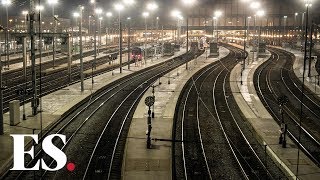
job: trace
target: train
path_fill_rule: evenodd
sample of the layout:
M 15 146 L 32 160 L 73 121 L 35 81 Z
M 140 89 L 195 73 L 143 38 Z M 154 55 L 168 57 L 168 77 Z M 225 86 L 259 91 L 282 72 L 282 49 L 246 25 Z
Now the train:
M 139 47 L 134 47 L 133 49 L 132 47 L 131 54 L 131 61 L 136 61 L 134 62 L 138 61 L 141 61 L 143 56 L 142 52 L 143 52 L 141 48 Z
M 216 57 L 219 56 L 219 48 L 217 43 L 215 42 L 211 42 L 210 45 L 210 55 L 208 56 L 212 57 Z
M 197 52 L 199 48 L 198 46 L 198 42 L 191 42 L 190 47 L 190 51 Z
M 179 44 L 175 44 L 174 47 L 174 51 L 178 52 L 179 50 L 180 52 L 180 45 Z
M 163 46 L 163 56 L 173 56 L 174 54 L 174 46 L 170 43 L 164 43 Z

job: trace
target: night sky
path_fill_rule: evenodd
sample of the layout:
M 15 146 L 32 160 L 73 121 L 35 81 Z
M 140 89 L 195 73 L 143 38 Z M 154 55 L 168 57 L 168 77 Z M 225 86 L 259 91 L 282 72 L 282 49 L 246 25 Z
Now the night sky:
M 73 13 L 76 9 L 78 5 L 83 5 L 88 7 L 89 0 L 58 0 L 59 2 L 55 10 L 56 14 L 57 14 L 61 17 L 69 18 Z M 158 3 L 159 7 L 158 11 L 156 15 L 162 17 L 166 17 L 170 16 L 170 11 L 176 7 L 182 8 L 181 0 L 154 0 Z M 20 15 L 22 10 L 29 9 L 29 0 L 12 0 L 13 4 L 9 8 L 9 15 Z M 135 6 L 126 11 L 131 11 L 122 13 L 124 16 L 128 16 L 128 14 L 135 16 L 141 15 L 142 10 L 145 6 L 146 2 L 151 0 L 136 0 Z M 102 8 L 106 11 L 113 10 L 113 4 L 122 0 L 97 0 L 97 6 Z M 51 8 L 48 4 L 46 0 L 40 0 L 42 4 L 44 5 L 46 9 L 43 13 L 44 16 L 51 16 L 52 13 Z M 303 0 L 278 0 L 274 2 L 287 4 L 289 3 L 303 4 Z M 200 6 L 206 6 L 203 4 L 211 4 L 216 3 L 222 0 L 198 0 Z M 5 8 L 0 7 L 0 16 L 5 16 Z M 319 2 L 314 5 L 313 9 L 319 7 L 320 4 Z M 232 0 L 224 0 L 225 3 Z M 34 0 L 38 2 L 39 0 Z M 88 12 L 88 8 L 86 9 Z M 267 0 L 272 1 L 274 0 Z M 234 0 L 232 1 L 238 1 Z
M 89 4 L 89 0 L 57 0 L 60 2 L 59 3 L 55 9 L 56 14 L 59 14 L 59 16 L 64 17 L 68 17 L 75 11 L 77 6 L 80 5 L 88 6 Z M 169 11 L 174 8 L 179 6 L 176 4 L 181 4 L 179 0 L 158 0 L 154 1 L 157 2 L 159 6 L 158 12 L 159 14 L 168 15 L 168 13 L 167 12 L 163 12 L 164 10 L 169 12 Z M 29 0 L 12 0 L 13 4 L 9 7 L 9 15 L 19 15 L 23 9 L 29 9 Z M 115 2 L 119 2 L 121 0 L 96 0 L 97 4 L 97 7 L 102 7 L 105 11 L 109 10 L 113 10 L 113 5 Z M 144 7 L 140 5 L 142 4 L 146 4 L 143 2 L 149 2 L 146 0 L 136 0 L 136 3 L 134 7 L 130 8 L 130 14 L 140 13 L 142 12 Z M 51 14 L 51 8 L 52 7 L 48 6 L 47 0 L 40 0 L 41 4 L 45 5 L 46 10 L 42 13 L 44 14 L 42 15 Z M 0 16 L 5 15 L 5 8 L 1 7 L 0 8 Z M 210 1 L 208 0 L 199 0 L 202 3 Z M 36 3 L 39 0 L 35 0 Z

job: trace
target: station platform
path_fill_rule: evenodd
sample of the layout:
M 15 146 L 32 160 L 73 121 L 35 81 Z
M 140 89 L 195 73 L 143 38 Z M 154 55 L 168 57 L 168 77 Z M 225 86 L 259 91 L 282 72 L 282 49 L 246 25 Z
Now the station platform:
M 282 148 L 281 144 L 279 144 L 280 128 L 279 126 L 266 109 L 260 100 L 253 84 L 253 76 L 256 69 L 264 62 L 269 59 L 271 53 L 267 53 L 265 58 L 258 58 L 258 60 L 250 63 L 243 72 L 243 85 L 241 85 L 241 65 L 239 64 L 231 71 L 230 82 L 232 92 L 237 103 L 252 129 L 253 133 L 259 141 L 261 145 L 264 145 L 268 154 L 284 172 L 285 172 L 289 179 L 311 180 L 320 179 L 320 168 L 315 165 L 302 151 L 300 151 L 299 166 L 297 175 L 297 161 L 298 147 L 287 137 L 287 148 Z M 232 45 L 242 48 L 243 47 L 233 44 Z
M 308 77 L 309 69 L 309 60 L 306 61 L 305 81 L 305 86 L 312 92 L 320 98 L 320 87 L 319 85 L 320 77 L 315 67 L 316 66 L 316 62 L 312 60 L 311 63 L 311 68 L 310 77 Z M 303 75 L 303 70 L 304 56 L 304 52 L 295 49 L 289 48 L 276 47 L 274 48 L 282 49 L 286 51 L 290 52 L 294 54 L 296 59 L 295 59 L 294 63 L 293 68 L 295 74 L 302 83 Z
M 142 98 L 138 105 L 133 117 L 128 134 L 123 160 L 122 171 L 122 179 L 125 180 L 152 180 L 151 179 L 164 180 L 172 179 L 172 158 L 171 150 L 172 128 L 175 109 L 178 99 L 183 88 L 187 82 L 197 71 L 220 58 L 224 57 L 230 52 L 221 46 L 220 55 L 218 58 L 206 58 L 206 53 L 200 56 L 196 59 L 189 62 L 188 71 L 185 64 L 167 74 L 154 84 L 155 88 L 155 103 L 154 107 L 155 117 L 152 121 L 152 127 L 151 138 L 155 140 L 152 141 L 152 149 L 147 149 L 146 137 L 148 111 L 148 107 L 145 105 L 144 101 L 147 96 L 152 96 L 152 88 L 149 89 Z M 158 84 L 160 80 L 161 85 Z
M 88 99 L 97 91 L 110 83 L 139 70 L 152 66 L 185 53 L 186 49 L 181 49 L 181 52 L 176 52 L 174 56 L 149 59 L 147 59 L 146 63 L 137 65 L 131 64 L 129 71 L 125 65 L 121 74 L 118 68 L 114 70 L 114 75 L 110 71 L 108 72 L 94 77 L 94 84 L 92 84 L 91 78 L 84 81 L 84 90 L 82 93 L 80 87 L 80 82 L 49 94 L 41 98 L 41 103 L 40 112 L 36 116 L 32 116 L 31 103 L 25 104 L 26 110 L 27 120 L 22 120 L 22 105 L 20 108 L 20 116 L 21 122 L 15 126 L 10 126 L 9 119 L 9 112 L 4 114 L 4 135 L 0 135 L 0 180 L 3 172 L 9 168 L 12 160 L 13 146 L 13 142 L 10 134 L 39 134 L 42 128 L 43 132 L 60 118 L 69 112 L 74 107 L 84 100 Z M 29 143 L 30 141 L 26 139 L 25 144 Z M 123 59 L 127 61 L 127 58 Z M 115 60 L 116 62 L 120 60 Z

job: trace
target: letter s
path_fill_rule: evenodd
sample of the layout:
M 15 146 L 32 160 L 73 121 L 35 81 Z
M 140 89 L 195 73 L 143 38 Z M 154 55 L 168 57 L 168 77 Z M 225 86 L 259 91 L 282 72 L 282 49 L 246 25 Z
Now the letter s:
M 57 166 L 53 169 L 52 169 L 46 165 L 45 161 L 43 159 L 41 160 L 42 168 L 45 170 L 51 171 L 55 171 L 59 170 L 64 167 L 67 161 L 67 158 L 63 151 L 58 148 L 54 145 L 53 146 L 52 140 L 54 137 L 58 137 L 62 140 L 65 145 L 66 141 L 66 136 L 64 135 L 56 134 L 52 134 L 54 135 L 50 135 L 45 138 L 42 144 L 42 149 L 43 147 L 44 152 L 54 159 L 57 162 Z

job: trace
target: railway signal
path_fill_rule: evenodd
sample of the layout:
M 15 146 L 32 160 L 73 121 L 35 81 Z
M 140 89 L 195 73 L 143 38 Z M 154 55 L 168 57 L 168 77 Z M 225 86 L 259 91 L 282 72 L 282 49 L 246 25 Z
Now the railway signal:
M 147 148 L 150 149 L 151 149 L 151 136 L 150 138 L 152 128 L 151 113 L 151 106 L 153 106 L 155 101 L 155 100 L 154 96 L 148 96 L 145 100 L 145 104 L 149 107 L 148 112 L 148 116 L 147 120 L 148 128 L 146 133 L 147 137 Z
M 281 118 L 281 131 L 279 139 L 279 144 L 282 144 L 282 147 L 285 148 L 286 148 L 286 136 L 287 128 L 287 124 L 285 123 L 284 122 L 283 106 L 287 104 L 288 102 L 288 97 L 284 95 L 279 97 L 278 96 L 277 102 L 278 100 L 278 104 L 280 108 Z

